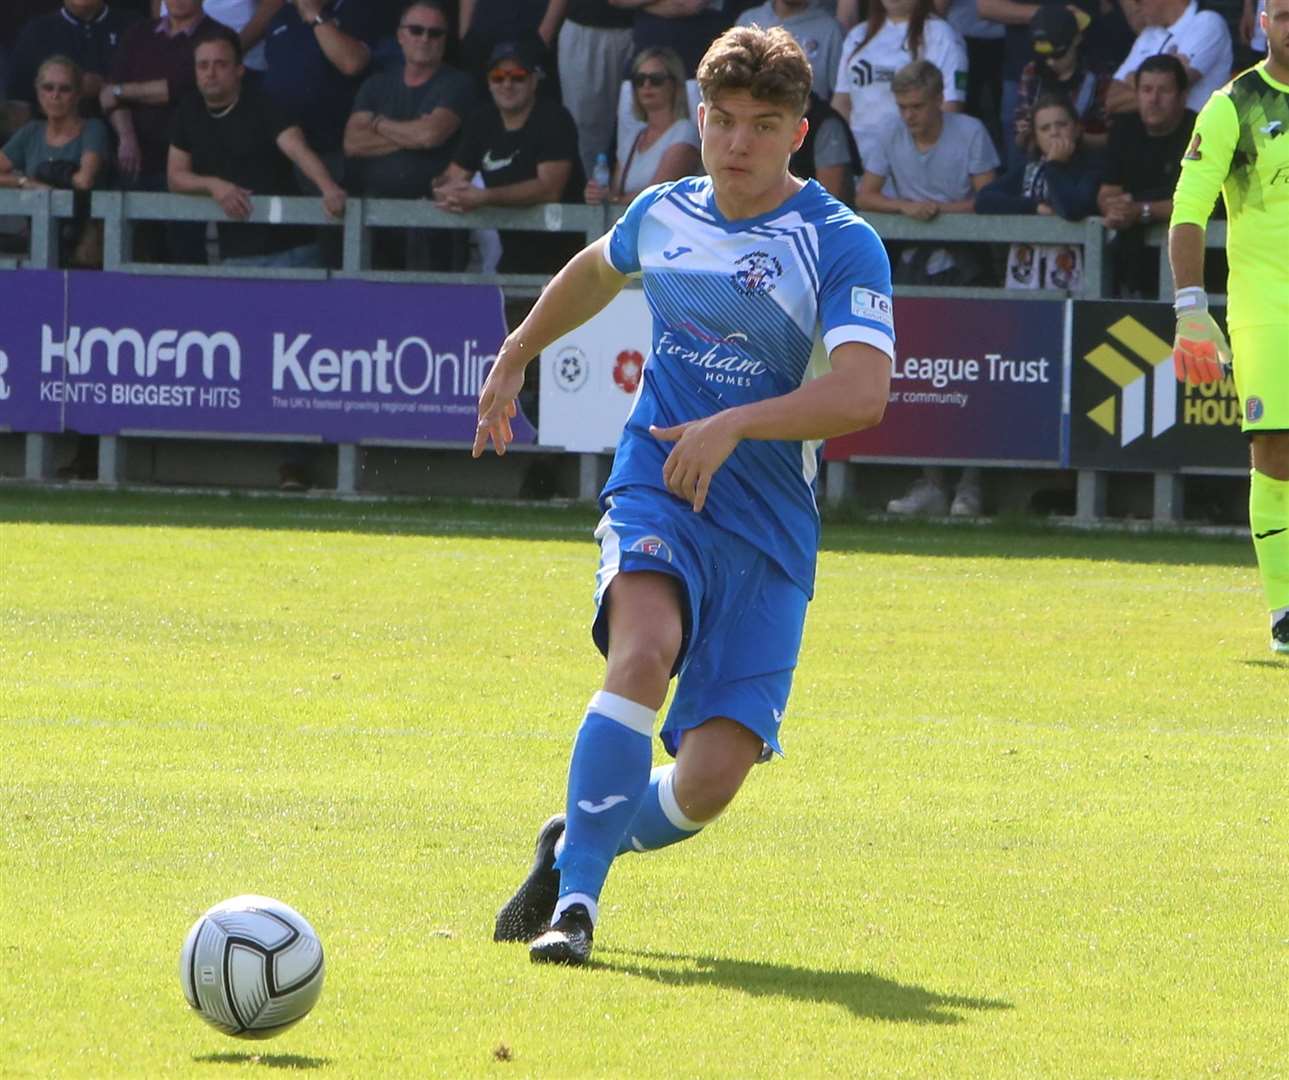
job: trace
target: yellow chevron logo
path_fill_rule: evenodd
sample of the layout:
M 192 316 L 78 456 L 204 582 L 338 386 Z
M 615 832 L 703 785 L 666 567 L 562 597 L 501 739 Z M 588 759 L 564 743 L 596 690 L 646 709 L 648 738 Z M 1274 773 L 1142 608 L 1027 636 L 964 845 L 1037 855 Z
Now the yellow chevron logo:
M 1176 424 L 1177 386 L 1171 370 L 1172 346 L 1135 318 L 1125 315 L 1106 330 L 1111 341 L 1104 341 L 1085 354 L 1083 360 L 1120 389 L 1087 412 L 1087 418 L 1112 436 L 1118 435 L 1121 446 L 1126 446 L 1146 433 L 1147 387 L 1151 383 L 1150 437 L 1157 437 Z

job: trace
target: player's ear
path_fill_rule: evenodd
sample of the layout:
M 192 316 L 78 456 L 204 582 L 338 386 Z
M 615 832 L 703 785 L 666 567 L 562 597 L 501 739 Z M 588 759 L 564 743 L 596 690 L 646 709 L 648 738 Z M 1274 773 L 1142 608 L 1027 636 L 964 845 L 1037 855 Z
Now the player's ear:
M 705 102 L 700 99 L 697 106 L 697 126 L 701 138 L 704 131 L 707 112 Z
M 807 117 L 803 115 L 798 122 L 794 137 L 794 141 L 792 151 L 794 154 L 801 148 L 809 128 Z

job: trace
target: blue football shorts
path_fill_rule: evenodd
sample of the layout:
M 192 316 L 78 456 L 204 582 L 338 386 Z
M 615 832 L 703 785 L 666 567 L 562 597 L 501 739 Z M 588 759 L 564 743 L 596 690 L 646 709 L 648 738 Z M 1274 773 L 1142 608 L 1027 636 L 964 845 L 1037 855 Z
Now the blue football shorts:
M 684 635 L 674 674 L 679 674 L 676 690 L 660 735 L 668 754 L 675 755 L 683 732 L 717 716 L 733 719 L 761 738 L 775 752 L 780 754 L 779 729 L 785 713 L 801 642 L 808 597 L 769 557 L 742 538 L 710 523 L 683 501 L 654 488 L 630 487 L 613 492 L 595 534 L 602 550 L 595 591 L 597 613 L 591 632 L 598 648 L 607 656 L 608 638 L 606 592 L 619 573 L 650 571 L 672 574 L 682 586 Z

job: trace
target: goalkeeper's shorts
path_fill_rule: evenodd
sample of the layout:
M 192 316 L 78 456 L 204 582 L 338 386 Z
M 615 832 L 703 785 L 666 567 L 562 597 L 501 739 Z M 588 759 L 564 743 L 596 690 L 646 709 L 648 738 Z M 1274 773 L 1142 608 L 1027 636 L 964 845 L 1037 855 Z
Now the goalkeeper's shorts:
M 1247 326 L 1230 331 L 1235 383 L 1241 407 L 1242 429 L 1246 434 L 1264 431 L 1289 431 L 1289 323 Z
M 676 690 L 660 735 L 665 749 L 675 756 L 683 733 L 717 716 L 732 719 L 752 732 L 777 753 L 782 753 L 778 732 L 786 709 L 801 641 L 808 597 L 769 557 L 739 536 L 722 530 L 669 493 L 635 485 L 615 491 L 606 498 L 606 511 L 595 533 L 602 549 L 596 589 L 597 614 L 592 633 L 597 646 L 607 655 L 608 637 L 606 595 L 613 580 L 621 573 L 645 571 L 672 575 L 682 590 L 683 637 Z

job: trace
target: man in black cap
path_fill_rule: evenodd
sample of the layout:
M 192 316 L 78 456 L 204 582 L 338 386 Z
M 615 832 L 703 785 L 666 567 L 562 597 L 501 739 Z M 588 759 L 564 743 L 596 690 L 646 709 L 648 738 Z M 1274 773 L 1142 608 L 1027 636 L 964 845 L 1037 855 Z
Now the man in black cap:
M 1107 140 L 1107 121 L 1106 98 L 1112 80 L 1109 74 L 1092 72 L 1080 56 L 1082 33 L 1089 21 L 1085 13 L 1060 5 L 1049 4 L 1039 7 L 1029 22 L 1029 37 L 1034 57 L 1023 70 L 1020 81 L 1014 127 L 1014 143 L 1022 152 L 1028 147 L 1032 134 L 1033 103 L 1044 95 L 1055 94 L 1070 101 L 1082 125 L 1084 146 L 1094 149 L 1104 148 Z
M 485 206 L 524 206 L 579 201 L 586 180 L 579 159 L 575 123 L 566 108 L 538 94 L 538 84 L 543 75 L 539 46 L 523 40 L 498 44 L 491 53 L 487 70 L 491 100 L 465 123 L 451 163 L 435 184 L 436 205 L 461 214 Z M 502 254 L 497 270 L 503 273 L 554 273 L 583 245 L 584 237 L 578 234 L 507 230 L 501 232 Z M 471 182 L 476 172 L 482 176 L 482 189 Z

